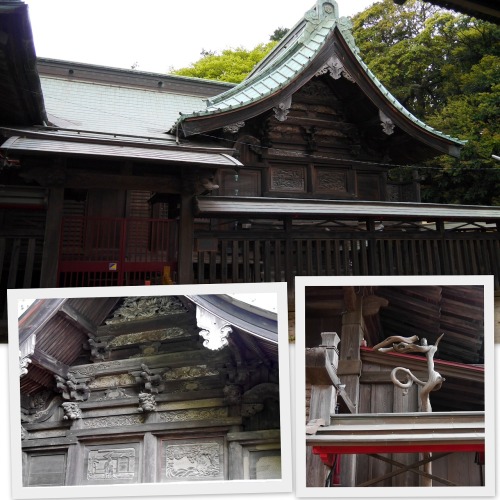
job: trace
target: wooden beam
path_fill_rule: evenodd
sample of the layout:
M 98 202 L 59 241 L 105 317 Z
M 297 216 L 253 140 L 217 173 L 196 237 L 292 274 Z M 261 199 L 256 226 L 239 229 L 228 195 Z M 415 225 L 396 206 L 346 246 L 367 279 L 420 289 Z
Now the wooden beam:
M 90 173 L 87 171 L 72 169 L 67 169 L 67 179 L 65 184 L 67 188 L 94 189 L 104 188 L 104 186 L 119 190 L 131 190 L 129 189 L 152 191 L 171 194 L 176 194 L 180 193 L 180 180 L 178 176 L 172 174 L 159 176 L 146 176 L 94 173 Z
M 87 317 L 83 315 L 66 302 L 62 306 L 59 310 L 59 314 L 61 315 L 78 328 L 85 331 L 86 335 L 95 335 L 97 331 L 97 327 L 90 322 Z
M 57 360 L 50 355 L 39 349 L 36 349 L 34 353 L 30 358 L 33 364 L 38 366 L 48 371 L 53 374 L 56 374 L 64 378 L 67 378 L 69 370 L 69 366 Z

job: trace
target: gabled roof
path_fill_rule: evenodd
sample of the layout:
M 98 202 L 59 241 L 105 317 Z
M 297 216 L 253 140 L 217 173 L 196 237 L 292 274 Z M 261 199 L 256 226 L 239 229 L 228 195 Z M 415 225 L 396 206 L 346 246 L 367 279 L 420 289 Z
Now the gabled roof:
M 0 85 L 0 124 L 13 126 L 40 125 L 47 120 L 39 78 L 36 69 L 36 56 L 31 27 L 28 14 L 27 5 L 19 1 L 7 1 L 3 0 L 0 4 L 0 30 L 2 37 L 0 45 L 0 72 L 1 76 Z
M 343 76 L 354 81 L 380 111 L 382 121 L 387 120 L 438 151 L 456 156 L 464 142 L 448 136 L 431 128 L 406 110 L 365 65 L 359 55 L 358 50 L 351 32 L 351 22 L 346 18 L 339 18 L 337 3 L 332 0 L 318 0 L 315 6 L 309 10 L 274 50 L 259 64 L 241 84 L 207 101 L 207 108 L 198 112 L 181 116 L 173 129 L 178 128 L 187 136 L 205 132 L 251 118 L 280 105 L 288 99 L 309 80 L 319 73 L 329 72 L 336 78 Z

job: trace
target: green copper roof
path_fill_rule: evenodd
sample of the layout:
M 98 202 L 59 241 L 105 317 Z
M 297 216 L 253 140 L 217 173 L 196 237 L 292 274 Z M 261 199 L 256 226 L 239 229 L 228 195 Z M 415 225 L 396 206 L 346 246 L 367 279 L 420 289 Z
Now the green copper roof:
M 361 59 L 352 32 L 352 23 L 347 17 L 338 18 L 338 7 L 335 0 L 317 0 L 317 2 L 291 30 L 272 52 L 257 65 L 244 81 L 227 91 L 206 101 L 206 109 L 189 114 L 182 114 L 174 127 L 182 126 L 183 121 L 189 122 L 201 118 L 207 118 L 245 108 L 271 97 L 284 89 L 312 66 L 316 57 L 327 43 L 331 58 L 340 56 L 338 42 L 333 42 L 336 34 L 344 40 L 361 69 L 360 78 L 371 81 L 383 98 L 385 108 L 395 108 L 400 120 L 402 115 L 419 127 L 434 136 L 460 147 L 466 142 L 450 137 L 430 127 L 409 112 L 381 83 Z M 398 116 L 391 117 L 397 126 Z M 287 98 L 296 89 L 291 89 Z M 317 71 L 316 64 L 312 77 Z M 271 102 L 270 108 L 276 104 Z M 191 133 L 197 133 L 194 129 Z
M 207 101 L 207 106 L 205 110 L 187 115 L 181 115 L 181 121 L 189 117 L 208 115 L 230 110 L 247 105 L 253 102 L 270 96 L 284 87 L 306 68 L 324 45 L 328 36 L 338 22 L 336 1 L 319 1 L 311 10 L 309 10 L 305 15 L 270 54 L 260 62 L 243 82 L 235 87 Z

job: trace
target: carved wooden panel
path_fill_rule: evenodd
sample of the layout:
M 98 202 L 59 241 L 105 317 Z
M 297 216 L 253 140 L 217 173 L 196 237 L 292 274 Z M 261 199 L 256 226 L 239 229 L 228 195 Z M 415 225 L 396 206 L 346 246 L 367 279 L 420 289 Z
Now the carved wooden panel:
M 319 193 L 346 193 L 348 189 L 347 186 L 347 171 L 322 168 L 318 168 L 316 171 L 316 180 L 315 191 Z
M 211 438 L 200 440 L 199 438 L 190 440 L 164 440 L 162 443 L 162 454 L 160 478 L 162 482 L 182 481 L 191 480 L 221 480 L 225 478 L 224 469 L 224 451 L 223 440 L 219 438 Z
M 85 450 L 85 456 L 83 476 L 82 481 L 87 484 L 116 484 L 134 482 L 138 482 L 140 479 L 139 475 L 140 465 L 140 443 L 112 443 L 113 444 L 90 445 Z
M 27 486 L 60 486 L 65 485 L 66 466 L 67 456 L 65 450 L 60 452 L 34 453 L 28 455 Z
M 306 170 L 302 167 L 272 167 L 270 170 L 270 191 L 289 192 L 305 192 L 306 188 Z

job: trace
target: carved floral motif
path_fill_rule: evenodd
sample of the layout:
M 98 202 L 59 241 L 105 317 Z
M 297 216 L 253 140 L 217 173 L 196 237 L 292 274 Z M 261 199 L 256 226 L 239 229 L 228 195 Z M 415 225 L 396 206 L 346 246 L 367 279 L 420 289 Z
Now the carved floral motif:
M 140 425 L 144 423 L 144 416 L 140 415 L 124 415 L 126 416 L 103 417 L 88 419 L 83 420 L 85 428 L 104 428 L 126 426 Z
M 160 419 L 163 422 L 171 422 L 188 421 L 205 420 L 218 419 L 227 417 L 227 409 L 224 407 L 219 407 L 215 408 L 202 408 L 182 410 L 175 410 L 159 413 Z

